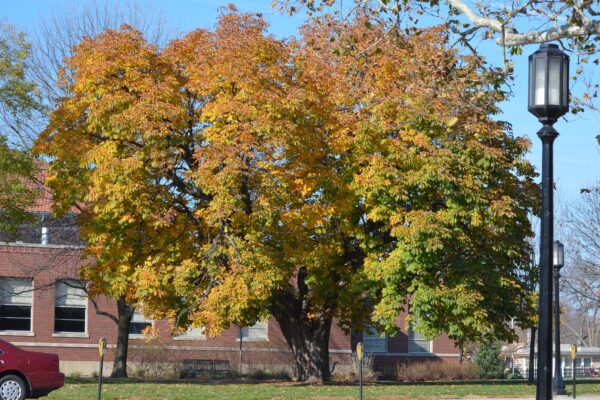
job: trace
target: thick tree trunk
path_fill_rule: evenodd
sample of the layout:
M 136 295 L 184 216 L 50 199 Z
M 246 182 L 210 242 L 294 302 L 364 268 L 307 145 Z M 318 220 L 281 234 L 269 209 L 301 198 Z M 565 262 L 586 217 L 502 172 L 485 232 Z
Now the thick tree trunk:
M 329 338 L 332 319 L 329 317 L 317 317 L 313 318 L 309 321 L 303 321 L 303 318 L 282 312 L 275 316 L 278 322 L 284 336 L 295 358 L 295 373 L 297 381 L 314 383 L 317 382 L 327 382 L 331 378 L 329 366 Z
M 296 380 L 303 382 L 328 382 L 331 377 L 329 366 L 329 339 L 332 321 L 330 310 L 326 307 L 319 311 L 311 310 L 309 306 L 308 289 L 305 284 L 306 270 L 301 268 L 298 274 L 298 291 L 282 290 L 276 297 L 271 308 L 271 312 L 277 321 L 284 336 L 295 358 Z
M 114 378 L 127 378 L 127 372 L 128 343 L 130 326 L 134 310 L 132 306 L 127 303 L 124 297 L 120 297 L 117 301 L 118 317 L 118 329 L 117 342 L 115 351 L 115 355 L 111 377 Z

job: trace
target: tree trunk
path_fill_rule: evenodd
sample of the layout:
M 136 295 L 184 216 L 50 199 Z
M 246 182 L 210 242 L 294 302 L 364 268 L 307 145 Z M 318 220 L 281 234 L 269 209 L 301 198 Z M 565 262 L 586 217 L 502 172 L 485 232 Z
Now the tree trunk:
M 329 338 L 332 321 L 331 310 L 326 306 L 316 311 L 310 309 L 309 291 L 304 282 L 306 275 L 306 270 L 302 267 L 298 273 L 298 291 L 282 289 L 277 295 L 271 307 L 272 314 L 277 321 L 284 336 L 295 358 L 296 380 L 303 382 L 328 382 L 331 377 L 329 366 Z
M 111 377 L 114 378 L 127 378 L 127 372 L 128 343 L 130 326 L 134 310 L 132 306 L 126 302 L 125 298 L 122 296 L 117 300 L 118 318 L 118 329 L 117 342 L 115 351 L 115 355 Z
M 277 306 L 281 312 L 274 313 L 274 317 L 278 322 L 281 330 L 294 356 L 295 362 L 295 376 L 298 381 L 314 383 L 319 382 L 326 382 L 330 380 L 329 357 L 329 342 L 330 330 L 332 321 L 332 317 L 314 317 L 309 320 L 304 316 L 295 314 L 284 307 Z
M 460 343 L 458 346 L 459 350 L 459 363 L 462 364 L 463 364 L 464 360 L 464 344 Z
M 531 383 L 535 380 L 534 376 L 535 356 L 535 341 L 536 329 L 535 327 L 531 327 L 530 336 L 530 347 L 529 362 L 528 379 Z

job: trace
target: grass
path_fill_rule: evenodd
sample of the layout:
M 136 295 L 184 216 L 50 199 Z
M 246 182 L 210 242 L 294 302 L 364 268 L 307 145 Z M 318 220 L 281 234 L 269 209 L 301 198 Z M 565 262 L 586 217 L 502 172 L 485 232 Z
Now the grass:
M 358 385 L 308 385 L 288 383 L 207 383 L 168 381 L 160 382 L 107 381 L 103 386 L 103 400 L 140 400 L 144 399 L 165 400 L 190 400 L 213 399 L 247 400 L 330 399 L 356 399 L 358 395 Z M 535 393 L 535 386 L 529 383 L 492 383 L 400 384 L 396 383 L 367 385 L 364 389 L 364 400 L 371 400 L 446 398 L 485 397 L 532 397 Z M 90 400 L 97 398 L 97 383 L 90 379 L 70 379 L 63 388 L 50 394 L 47 398 L 54 400 Z M 600 394 L 600 381 L 577 384 L 577 395 Z M 567 389 L 570 393 L 571 386 L 567 384 Z

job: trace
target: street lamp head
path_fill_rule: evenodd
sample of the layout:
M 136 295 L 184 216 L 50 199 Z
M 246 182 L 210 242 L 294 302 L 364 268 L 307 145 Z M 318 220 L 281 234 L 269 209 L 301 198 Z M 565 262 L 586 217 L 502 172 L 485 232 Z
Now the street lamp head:
M 569 110 L 569 57 L 554 44 L 542 44 L 538 50 L 529 56 L 529 80 L 528 111 L 535 115 L 542 123 L 552 125 L 563 115 Z
M 559 269 L 563 267 L 564 265 L 564 246 L 561 242 L 557 240 L 558 241 L 554 241 L 553 252 L 553 264 L 555 269 Z

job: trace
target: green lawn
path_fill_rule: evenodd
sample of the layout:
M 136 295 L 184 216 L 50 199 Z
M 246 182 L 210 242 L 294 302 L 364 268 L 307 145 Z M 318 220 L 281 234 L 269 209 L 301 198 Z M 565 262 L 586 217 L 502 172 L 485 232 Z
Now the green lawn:
M 267 399 L 285 400 L 290 399 L 358 399 L 358 387 L 346 385 L 306 385 L 286 383 L 229 384 L 191 383 L 169 382 L 161 383 L 121 382 L 108 382 L 103 385 L 103 400 L 120 399 L 138 400 L 145 399 L 177 400 L 206 399 L 250 400 Z M 493 397 L 523 397 L 535 395 L 535 386 L 522 383 L 498 384 L 380 384 L 364 386 L 364 400 L 377 399 L 405 399 L 447 397 L 454 398 L 486 396 Z M 96 399 L 98 386 L 90 380 L 70 381 L 61 389 L 52 393 L 47 399 L 74 400 Z M 578 384 L 577 395 L 600 394 L 600 382 Z M 567 391 L 572 388 L 568 384 Z

